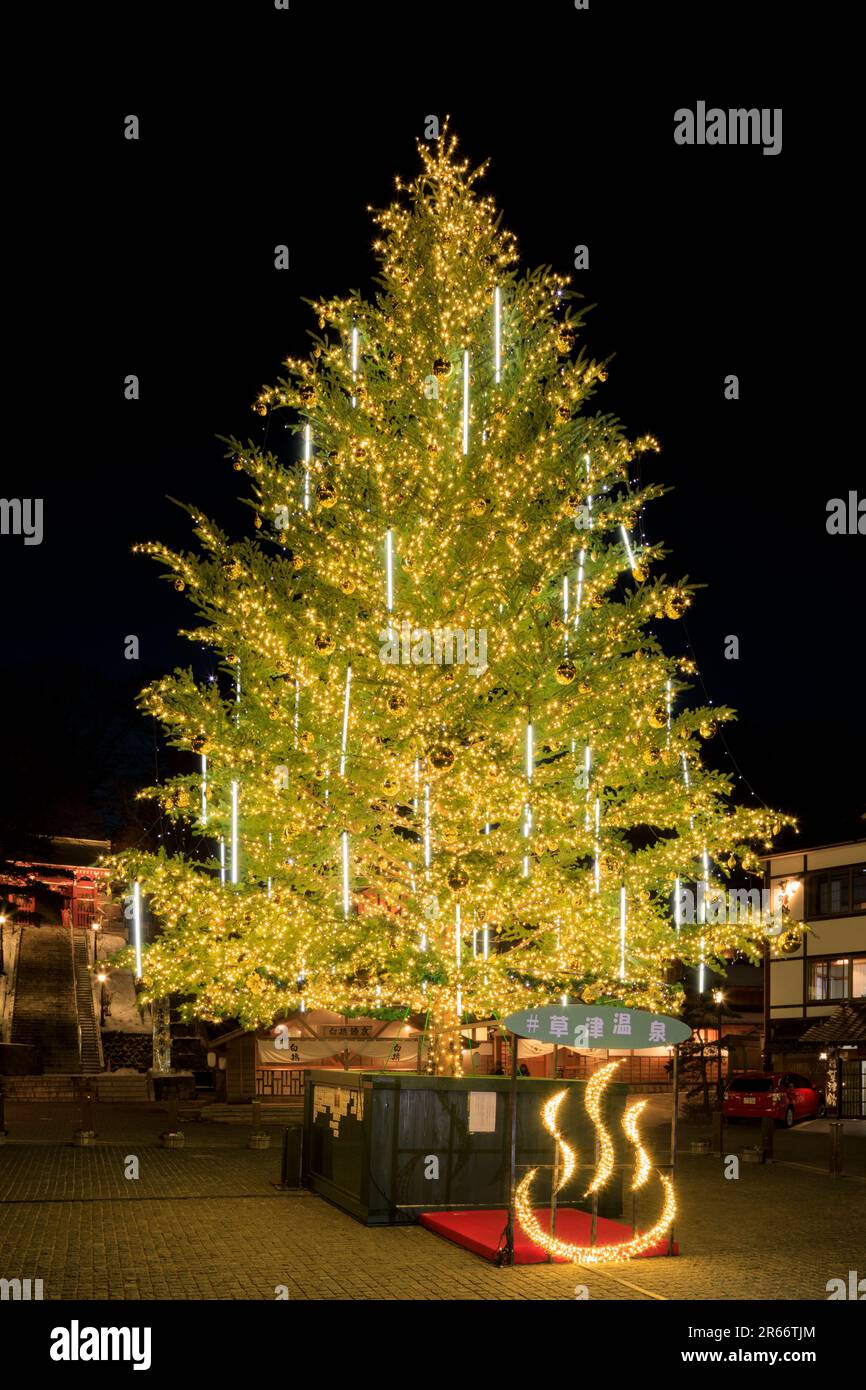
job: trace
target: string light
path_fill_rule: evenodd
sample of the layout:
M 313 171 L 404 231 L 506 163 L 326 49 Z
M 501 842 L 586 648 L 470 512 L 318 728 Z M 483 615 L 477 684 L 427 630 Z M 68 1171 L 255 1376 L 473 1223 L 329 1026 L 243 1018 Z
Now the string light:
M 585 1108 L 596 1130 L 598 1155 L 595 1172 L 585 1195 L 590 1196 L 606 1185 L 613 1170 L 615 1154 L 612 1140 L 602 1121 L 601 1114 L 601 1105 L 604 1094 L 613 1075 L 622 1064 L 621 1059 L 607 1063 L 598 1069 L 589 1080 L 586 1087 Z
M 531 1199 L 531 1192 L 538 1169 L 533 1167 L 525 1175 L 515 1191 L 515 1214 L 518 1224 L 533 1243 L 557 1259 L 588 1266 L 624 1262 L 653 1248 L 670 1229 L 676 1214 L 676 1202 L 672 1178 L 659 1172 L 658 1177 L 664 1193 L 662 1212 L 654 1225 L 642 1234 L 635 1233 L 630 1240 L 613 1244 L 581 1246 L 558 1237 L 543 1228 L 535 1214 Z M 585 1107 L 596 1129 L 598 1149 L 603 1156 L 596 1169 L 596 1176 L 586 1195 L 596 1191 L 607 1182 L 614 1168 L 612 1140 L 600 1120 L 601 1098 L 613 1072 L 621 1062 L 609 1063 L 594 1074 L 586 1088 Z M 648 1101 L 644 1099 L 628 1107 L 622 1119 L 623 1130 L 635 1148 L 635 1170 L 631 1190 L 638 1191 L 648 1180 L 652 1167 L 642 1143 L 637 1122 Z M 554 1191 L 559 1192 L 574 1174 L 577 1158 L 557 1128 L 557 1110 L 566 1091 L 561 1091 L 547 1101 L 542 1110 L 542 1122 L 554 1139 L 563 1164 L 562 1172 Z M 603 1172 L 603 1181 L 597 1181 Z
M 388 529 L 385 539 L 386 571 L 386 605 L 389 618 L 393 610 L 393 564 L 392 531 Z M 389 637 L 392 630 L 389 625 Z
M 642 1143 L 638 1127 L 638 1120 L 648 1104 L 648 1098 L 644 1098 L 633 1103 L 626 1108 L 623 1116 L 622 1125 L 625 1132 L 635 1149 L 635 1170 L 632 1183 L 632 1190 L 636 1191 L 641 1189 L 647 1181 L 652 1171 L 652 1166 L 648 1155 Z
M 238 883 L 238 782 L 233 780 L 231 784 L 231 881 L 233 885 Z
M 621 495 L 651 437 L 630 441 L 586 403 L 601 374 L 586 354 L 569 358 L 557 312 L 568 282 L 553 272 L 519 275 L 515 243 L 448 135 L 421 148 L 422 172 L 379 217 L 383 299 L 362 303 L 356 293 L 315 303 L 321 326 L 335 329 L 256 402 L 263 414 L 287 407 L 303 434 L 304 507 L 288 505 L 299 484 L 263 447 L 233 445 L 235 466 L 253 479 L 256 519 L 288 513 L 275 548 L 251 545 L 241 568 L 203 512 L 191 512 L 200 552 L 142 545 L 192 597 L 236 686 L 233 711 L 181 671 L 151 683 L 142 702 L 177 746 L 199 752 L 206 731 L 209 768 L 202 759 L 201 821 L 218 845 L 219 866 L 131 849 L 118 860 L 120 882 L 139 881 L 162 926 L 146 953 L 145 993 L 185 995 L 202 1018 L 237 1017 L 245 1027 L 267 1026 L 297 1006 L 298 992 L 284 983 L 305 960 L 304 1007 L 357 1011 L 375 1008 L 430 1011 L 434 1034 L 459 1000 L 477 1019 L 585 989 L 621 994 L 624 951 L 616 929 L 616 889 L 628 883 L 628 1005 L 671 1010 L 680 1002 L 666 979 L 673 954 L 690 968 L 750 941 L 750 927 L 704 922 L 699 938 L 670 920 L 669 885 L 692 881 L 702 846 L 717 863 L 743 862 L 787 819 L 729 804 L 720 778 L 702 766 L 696 737 L 702 712 L 690 709 L 672 733 L 671 704 L 684 663 L 667 656 L 645 632 L 661 614 L 680 618 L 691 594 L 649 574 L 655 553 L 625 519 L 661 492 L 656 486 Z M 489 667 L 406 658 L 384 670 L 373 632 L 384 586 L 388 632 L 421 632 L 446 619 L 463 634 L 495 623 L 496 653 Z M 344 830 L 352 835 L 351 912 L 364 913 L 363 933 L 337 909 L 323 931 L 321 843 L 335 845 Z M 459 890 L 462 920 L 481 924 L 483 960 L 459 972 L 437 903 Z M 233 837 L 229 799 L 212 765 L 245 780 L 234 829 L 243 836 L 244 876 L 232 849 L 234 894 L 222 894 Z M 183 822 L 190 799 L 189 774 L 161 784 L 159 798 L 168 820 Z M 521 378 L 508 400 L 502 392 L 505 289 Z M 537 707 L 530 735 L 514 704 L 516 690 L 531 691 L 543 711 L 544 756 L 536 760 Z M 625 538 L 643 576 L 624 604 L 618 600 Z M 275 795 L 273 769 L 290 745 L 292 797 Z M 377 367 L 362 384 L 358 349 L 368 334 Z M 462 382 L 427 395 L 425 365 L 444 383 L 461 368 Z M 636 854 L 632 832 L 638 824 L 658 833 Z M 570 490 L 576 438 L 585 473 Z M 574 807 L 582 752 L 584 814 Z M 471 411 L 480 425 L 469 465 Z M 331 803 L 330 770 L 341 776 Z M 349 770 L 347 708 L 354 752 Z
M 344 919 L 348 919 L 351 906 L 349 876 L 349 849 L 348 832 L 344 830 L 341 836 L 342 864 L 343 908 Z
M 351 681 L 352 673 L 352 668 L 349 664 L 346 671 L 343 718 L 340 767 L 340 776 L 344 777 L 346 763 L 348 739 Z
M 142 931 L 141 908 L 141 890 L 140 883 L 136 880 L 132 885 L 133 905 L 133 928 L 135 955 L 135 980 L 140 980 L 143 974 L 142 965 Z
M 469 351 L 464 349 L 463 362 L 463 444 L 462 451 L 465 457 L 469 451 L 469 388 L 470 384 L 469 375 Z
M 310 474 L 311 452 L 311 429 L 308 423 L 304 429 L 304 462 L 305 466 L 304 473 L 304 511 L 310 511 Z

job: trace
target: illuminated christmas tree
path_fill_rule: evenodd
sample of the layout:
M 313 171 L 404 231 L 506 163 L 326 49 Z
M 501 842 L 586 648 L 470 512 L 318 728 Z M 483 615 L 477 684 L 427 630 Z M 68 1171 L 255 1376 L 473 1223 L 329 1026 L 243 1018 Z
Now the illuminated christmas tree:
M 489 1018 L 532 1003 L 605 999 L 670 1010 L 679 1002 L 667 981 L 672 961 L 711 966 L 729 949 L 750 949 L 755 924 L 708 920 L 676 923 L 672 903 L 679 885 L 758 868 L 753 846 L 773 832 L 776 813 L 733 807 L 727 777 L 702 766 L 700 748 L 732 711 L 685 706 L 692 664 L 667 657 L 651 627 L 683 616 L 692 592 L 659 572 L 662 547 L 639 545 L 638 514 L 663 489 L 639 484 L 638 455 L 658 447 L 652 437 L 629 442 L 613 417 L 589 411 L 603 368 L 577 348 L 581 319 L 565 278 L 545 268 L 521 275 L 512 238 L 447 131 L 421 150 L 422 171 L 378 217 L 380 274 L 372 301 L 355 294 L 314 305 L 319 330 L 307 359 L 287 362 L 287 379 L 260 393 L 258 413 L 285 412 L 298 441 L 297 464 L 287 467 L 256 446 L 231 440 L 230 457 L 252 483 L 253 536 L 236 544 L 192 509 L 198 549 L 188 555 L 145 544 L 192 601 L 202 620 L 187 636 L 217 652 L 225 681 L 201 686 L 188 671 L 163 678 L 141 700 L 190 758 L 190 773 L 149 791 L 172 817 L 189 820 L 202 834 L 203 858 L 127 853 L 119 867 L 147 893 L 163 930 L 146 952 L 142 972 L 148 996 L 182 993 L 198 1015 L 264 1025 L 299 1009 L 429 1014 L 439 1067 L 456 1050 L 459 1020 Z

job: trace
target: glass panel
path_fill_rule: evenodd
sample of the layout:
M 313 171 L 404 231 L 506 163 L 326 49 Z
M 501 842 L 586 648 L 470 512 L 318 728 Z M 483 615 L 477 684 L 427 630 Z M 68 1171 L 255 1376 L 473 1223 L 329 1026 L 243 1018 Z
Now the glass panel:
M 852 960 L 852 987 L 851 991 L 852 997 L 857 998 L 866 997 L 866 957 Z
M 866 910 L 866 865 L 859 865 L 854 868 L 852 872 L 852 904 L 855 910 Z
M 841 912 L 849 907 L 849 898 L 850 878 L 849 871 L 832 875 L 830 879 L 830 905 L 829 912 L 834 913 Z
M 754 1093 L 764 1093 L 770 1091 L 772 1087 L 772 1077 L 760 1077 L 758 1078 L 736 1078 L 730 1083 L 729 1090 L 737 1092 Z
M 829 890 L 829 883 L 828 878 L 824 877 L 819 880 L 818 910 L 819 914 L 825 914 L 829 912 L 830 895 Z
M 847 995 L 846 988 L 849 962 L 843 959 L 829 962 L 829 999 L 844 999 Z

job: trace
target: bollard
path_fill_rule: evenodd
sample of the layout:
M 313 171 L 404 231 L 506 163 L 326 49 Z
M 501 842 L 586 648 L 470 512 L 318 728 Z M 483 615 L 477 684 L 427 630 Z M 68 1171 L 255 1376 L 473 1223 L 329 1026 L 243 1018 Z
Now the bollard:
M 721 1157 L 723 1154 L 724 1132 L 724 1118 L 721 1110 L 715 1110 L 712 1114 L 712 1152 L 717 1156 Z
M 774 1160 L 774 1121 L 772 1117 L 763 1116 L 761 1121 L 762 1137 L 761 1145 L 763 1153 L 763 1161 L 771 1164 Z
M 3 1079 L 0 1076 L 0 1143 L 3 1143 L 8 1134 L 6 1126 L 5 1111 L 5 1092 Z
M 251 1104 L 251 1120 L 253 1133 L 261 1131 L 262 1127 L 261 1117 L 262 1105 L 261 1101 L 257 1100 L 253 1100 Z
M 841 1176 L 843 1172 L 843 1150 L 844 1126 L 841 1121 L 829 1121 L 829 1171 L 832 1176 Z
M 174 1085 L 170 1085 L 167 1089 L 168 1129 L 170 1133 L 177 1131 L 178 1125 L 178 1088 Z

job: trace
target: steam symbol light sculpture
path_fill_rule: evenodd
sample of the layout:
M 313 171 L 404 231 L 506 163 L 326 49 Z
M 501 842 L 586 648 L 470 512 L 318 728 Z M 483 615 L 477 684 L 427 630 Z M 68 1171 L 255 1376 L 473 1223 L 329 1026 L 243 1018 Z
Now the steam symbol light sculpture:
M 531 1191 L 538 1168 L 533 1168 L 524 1176 L 515 1193 L 515 1212 L 519 1225 L 532 1241 L 554 1257 L 584 1265 L 616 1263 L 629 1260 L 651 1248 L 668 1232 L 676 1214 L 676 1202 L 672 1178 L 657 1172 L 663 1190 L 662 1211 L 655 1225 L 642 1234 L 635 1234 L 631 1240 L 611 1245 L 580 1246 L 561 1239 L 544 1230 L 536 1218 L 531 1198 Z M 612 1139 L 601 1119 L 602 1097 L 614 1073 L 622 1060 L 607 1063 L 596 1072 L 587 1085 L 585 1108 L 593 1123 L 598 1137 L 598 1156 L 595 1172 L 585 1195 L 592 1195 L 605 1186 L 614 1168 L 614 1148 Z M 563 1138 L 557 1127 L 557 1111 L 567 1092 L 564 1088 L 545 1103 L 542 1114 L 545 1127 L 555 1140 L 561 1165 L 555 1192 L 559 1192 L 573 1176 L 577 1163 L 575 1151 Z M 652 1164 L 639 1136 L 638 1121 L 647 1103 L 645 1099 L 628 1106 L 623 1116 L 622 1128 L 635 1150 L 635 1165 L 631 1191 L 642 1189 L 651 1176 Z

